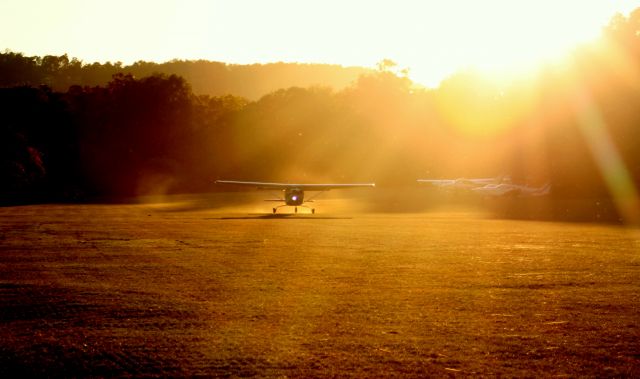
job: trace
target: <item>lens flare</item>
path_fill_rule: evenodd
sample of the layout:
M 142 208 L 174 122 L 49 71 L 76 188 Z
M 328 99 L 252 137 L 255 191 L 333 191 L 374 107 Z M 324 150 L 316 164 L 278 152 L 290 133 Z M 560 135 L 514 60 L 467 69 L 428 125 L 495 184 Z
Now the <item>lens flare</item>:
M 606 124 L 595 103 L 591 99 L 587 90 L 583 87 L 579 87 L 574 96 L 574 105 L 577 112 L 579 126 L 610 192 L 617 208 L 625 223 L 636 224 L 640 223 L 640 199 L 632 178 L 625 164 L 607 130 Z

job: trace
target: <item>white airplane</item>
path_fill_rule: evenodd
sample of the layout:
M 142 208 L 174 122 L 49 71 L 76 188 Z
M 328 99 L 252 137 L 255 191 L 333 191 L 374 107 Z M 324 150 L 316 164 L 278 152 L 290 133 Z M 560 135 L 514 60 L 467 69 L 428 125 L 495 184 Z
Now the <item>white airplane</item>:
M 493 184 L 506 183 L 510 183 L 510 179 L 507 177 L 497 177 L 495 178 L 473 178 L 469 179 L 465 178 L 451 179 L 418 179 L 417 182 L 421 184 L 428 184 L 448 190 L 456 190 L 460 189 L 464 190 L 468 190 Z
M 216 184 L 232 185 L 241 186 L 253 187 L 259 190 L 278 190 L 283 192 L 283 198 L 275 199 L 268 199 L 264 201 L 271 201 L 284 202 L 285 204 L 272 208 L 274 215 L 278 208 L 285 206 L 295 206 L 295 214 L 298 210 L 298 206 L 310 209 L 313 214 L 316 209 L 305 206 L 304 203 L 313 202 L 313 199 L 326 191 L 333 189 L 341 189 L 363 187 L 375 187 L 375 183 L 336 184 L 295 184 L 281 183 L 259 182 L 245 181 L 223 180 L 216 180 Z M 318 191 L 320 193 L 310 199 L 305 200 L 304 191 Z
M 463 178 L 457 179 L 417 179 L 418 183 L 429 184 L 448 190 L 461 190 L 470 191 L 477 194 L 496 197 L 503 196 L 517 196 L 521 197 L 532 196 L 543 196 L 549 194 L 551 185 L 547 184 L 538 188 L 524 185 L 512 184 L 510 177 L 497 177 L 495 178 L 479 178 L 467 179 Z
M 499 184 L 488 184 L 484 186 L 470 189 L 473 191 L 482 195 L 495 196 L 504 196 L 533 197 L 548 195 L 552 186 L 548 183 L 540 187 L 532 187 L 524 185 L 509 184 L 505 183 L 501 183 Z

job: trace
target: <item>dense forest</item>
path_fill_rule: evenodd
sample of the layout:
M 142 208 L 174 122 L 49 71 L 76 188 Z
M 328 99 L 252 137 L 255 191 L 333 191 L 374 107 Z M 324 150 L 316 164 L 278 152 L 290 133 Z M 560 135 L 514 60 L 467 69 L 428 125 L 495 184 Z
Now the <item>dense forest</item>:
M 22 201 L 74 201 L 100 197 L 113 199 L 152 193 L 181 193 L 210 191 L 215 178 L 297 181 L 372 181 L 388 187 L 412 185 L 416 179 L 508 175 L 516 182 L 534 185 L 552 182 L 552 198 L 559 202 L 580 198 L 616 202 L 631 218 L 637 206 L 640 171 L 640 9 L 628 15 L 614 18 L 596 43 L 576 50 L 562 65 L 547 66 L 524 78 L 496 80 L 471 71 L 456 73 L 435 89 L 419 88 L 385 59 L 376 71 L 342 71 L 337 82 L 315 72 L 323 66 L 275 65 L 268 69 L 281 70 L 284 85 L 256 99 L 252 98 L 269 86 L 269 72 L 201 62 L 172 62 L 162 65 L 141 63 L 125 68 L 117 64 L 84 64 L 67 56 L 37 58 L 9 52 L 0 55 L 0 199 L 4 204 Z M 221 72 L 211 75 L 212 66 Z

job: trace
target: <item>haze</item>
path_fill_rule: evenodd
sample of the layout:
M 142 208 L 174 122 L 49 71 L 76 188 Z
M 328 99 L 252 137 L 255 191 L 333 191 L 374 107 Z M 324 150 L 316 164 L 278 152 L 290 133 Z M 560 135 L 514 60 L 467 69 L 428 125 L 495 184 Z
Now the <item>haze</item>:
M 205 59 L 230 63 L 307 62 L 372 67 L 383 59 L 393 59 L 401 69 L 408 69 L 410 77 L 416 82 L 433 87 L 458 69 L 473 67 L 485 70 L 517 71 L 529 68 L 542 62 L 556 60 L 579 44 L 594 39 L 615 13 L 627 13 L 640 4 L 636 1 L 461 1 L 347 1 L 329 0 L 318 2 L 288 0 L 266 1 L 146 1 L 115 0 L 107 2 L 72 0 L 57 1 L 37 0 L 5 0 L 0 5 L 0 48 L 22 52 L 28 55 L 67 54 L 87 62 L 119 61 L 127 64 L 140 60 L 161 62 L 173 59 Z

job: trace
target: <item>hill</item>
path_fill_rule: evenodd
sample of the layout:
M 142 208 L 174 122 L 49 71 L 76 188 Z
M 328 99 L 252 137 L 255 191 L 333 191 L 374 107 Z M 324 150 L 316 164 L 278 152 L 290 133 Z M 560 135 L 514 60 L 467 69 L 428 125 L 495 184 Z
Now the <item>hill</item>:
M 126 66 L 119 62 L 93 63 L 85 63 L 75 58 L 69 58 L 66 54 L 61 56 L 25 56 L 20 53 L 6 51 L 0 55 L 0 86 L 7 87 L 26 85 L 33 86 L 46 85 L 57 91 L 65 92 L 70 86 L 76 85 L 93 87 L 106 85 L 117 73 L 129 74 L 139 78 L 157 74 L 176 75 L 185 78 L 192 86 L 194 93 L 200 95 L 220 96 L 230 94 L 254 100 L 282 88 L 320 86 L 340 90 L 352 83 L 361 75 L 372 71 L 362 67 L 348 67 L 326 64 L 277 63 L 242 65 L 202 60 L 193 61 L 183 60 L 174 60 L 163 63 L 157 63 L 141 61 Z

